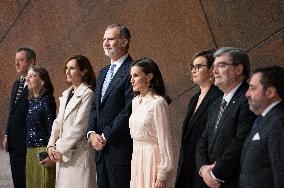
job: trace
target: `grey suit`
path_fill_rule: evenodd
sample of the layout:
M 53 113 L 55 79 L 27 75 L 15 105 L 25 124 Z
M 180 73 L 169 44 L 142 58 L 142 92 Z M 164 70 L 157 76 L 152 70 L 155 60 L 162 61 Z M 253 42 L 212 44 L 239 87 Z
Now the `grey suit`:
M 262 119 L 259 123 L 258 126 L 253 128 L 251 133 L 249 137 L 247 138 L 242 151 L 241 160 L 240 187 L 243 188 L 255 188 L 253 187 L 262 188 L 274 188 L 272 187 L 280 188 L 284 188 L 284 103 L 282 102 L 269 111 Z

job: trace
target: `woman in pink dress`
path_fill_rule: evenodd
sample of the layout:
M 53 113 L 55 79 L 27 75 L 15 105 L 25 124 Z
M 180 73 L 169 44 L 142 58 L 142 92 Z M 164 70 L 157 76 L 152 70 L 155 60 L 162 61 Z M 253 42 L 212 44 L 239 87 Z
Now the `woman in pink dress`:
M 160 71 L 156 63 L 150 59 L 144 58 L 137 61 L 135 61 L 131 69 L 131 82 L 136 96 L 132 102 L 132 113 L 129 120 L 130 132 L 133 142 L 133 151 L 131 165 L 131 177 L 130 188 L 166 188 L 169 172 L 171 171 L 173 162 L 173 152 L 171 143 L 172 143 L 171 133 L 169 125 L 169 113 L 168 104 L 171 99 L 164 94 L 166 93 L 162 76 Z

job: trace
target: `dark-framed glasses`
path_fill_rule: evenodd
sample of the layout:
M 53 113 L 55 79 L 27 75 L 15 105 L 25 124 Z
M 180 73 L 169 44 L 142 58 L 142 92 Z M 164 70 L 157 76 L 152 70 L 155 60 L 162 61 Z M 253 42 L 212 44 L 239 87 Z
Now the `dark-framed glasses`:
M 200 64 L 194 64 L 196 65 L 192 64 L 190 66 L 190 70 L 194 70 L 198 71 L 203 67 L 208 67 L 208 65 Z

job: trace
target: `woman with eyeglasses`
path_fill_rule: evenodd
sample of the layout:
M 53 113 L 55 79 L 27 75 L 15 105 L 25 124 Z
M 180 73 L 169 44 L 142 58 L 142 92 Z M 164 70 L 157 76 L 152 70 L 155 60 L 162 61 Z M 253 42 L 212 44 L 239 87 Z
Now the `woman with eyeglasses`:
M 195 54 L 192 59 L 192 63 L 190 65 L 191 74 L 193 83 L 199 87 L 199 91 L 192 97 L 189 103 L 187 112 L 183 124 L 181 145 L 179 162 L 175 188 L 186 188 L 190 187 L 192 188 L 207 187 L 203 182 L 199 174 L 195 161 L 195 155 L 196 145 L 202 135 L 204 129 L 206 124 L 207 120 L 208 109 L 212 103 L 217 97 L 222 95 L 222 93 L 217 87 L 213 85 L 213 78 L 212 67 L 214 60 L 213 54 L 215 50 L 203 50 Z
M 48 157 L 46 151 L 46 147 L 51 133 L 52 125 L 56 115 L 56 105 L 55 100 L 53 96 L 53 86 L 50 79 L 48 72 L 43 68 L 37 65 L 31 65 L 26 78 L 28 86 L 29 92 L 29 109 L 26 120 L 27 126 L 27 141 L 26 174 L 26 188 L 33 188 L 35 187 L 40 188 L 54 188 L 55 182 L 55 164 Z

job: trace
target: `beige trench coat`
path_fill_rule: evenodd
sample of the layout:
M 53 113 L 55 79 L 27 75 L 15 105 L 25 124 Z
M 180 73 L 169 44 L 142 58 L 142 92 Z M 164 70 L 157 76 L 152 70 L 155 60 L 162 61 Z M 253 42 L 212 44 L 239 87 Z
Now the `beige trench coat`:
M 94 152 L 87 140 L 85 135 L 87 129 L 89 116 L 93 94 L 93 92 L 86 84 L 82 83 L 75 91 L 74 95 L 66 106 L 67 99 L 70 91 L 74 89 L 72 86 L 68 89 L 64 91 L 59 99 L 60 103 L 58 115 L 53 124 L 51 135 L 49 140 L 48 147 L 51 146 L 55 147 L 62 155 L 62 161 L 57 163 L 56 168 L 56 188 L 68 188 L 72 187 L 81 188 L 96 188 L 96 172 L 94 156 Z

